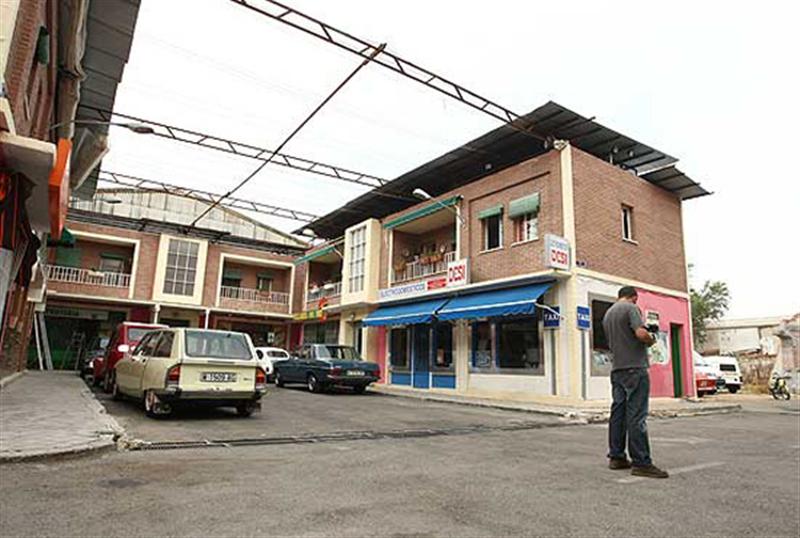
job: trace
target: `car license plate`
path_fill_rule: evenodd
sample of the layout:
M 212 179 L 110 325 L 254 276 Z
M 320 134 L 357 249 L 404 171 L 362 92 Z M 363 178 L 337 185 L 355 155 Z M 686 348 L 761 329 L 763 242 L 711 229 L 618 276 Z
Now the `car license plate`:
M 201 374 L 201 381 L 206 382 L 236 382 L 236 373 L 220 372 L 206 372 Z
M 346 373 L 347 376 L 354 376 L 358 377 L 366 375 L 365 374 L 365 372 L 361 370 L 348 370 Z

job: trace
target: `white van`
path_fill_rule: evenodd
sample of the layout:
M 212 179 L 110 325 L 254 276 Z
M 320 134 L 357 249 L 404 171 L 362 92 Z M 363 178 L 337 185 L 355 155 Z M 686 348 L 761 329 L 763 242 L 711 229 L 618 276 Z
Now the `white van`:
M 725 379 L 725 387 L 733 394 L 740 390 L 743 382 L 740 368 L 736 357 L 730 356 L 708 356 L 704 358 L 714 366 L 719 377 Z

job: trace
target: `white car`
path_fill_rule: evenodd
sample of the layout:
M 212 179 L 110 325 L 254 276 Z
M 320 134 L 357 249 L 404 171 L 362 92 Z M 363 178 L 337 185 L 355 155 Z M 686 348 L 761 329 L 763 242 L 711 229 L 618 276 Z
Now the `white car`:
M 275 361 L 289 359 L 290 355 L 287 351 L 281 348 L 273 347 L 257 347 L 256 352 L 258 364 L 264 369 L 267 374 L 268 381 L 272 381 L 274 377 L 274 367 L 273 362 Z
M 736 357 L 728 356 L 708 356 L 704 359 L 715 367 L 717 375 L 725 381 L 725 386 L 732 394 L 741 389 L 743 382 L 741 371 Z

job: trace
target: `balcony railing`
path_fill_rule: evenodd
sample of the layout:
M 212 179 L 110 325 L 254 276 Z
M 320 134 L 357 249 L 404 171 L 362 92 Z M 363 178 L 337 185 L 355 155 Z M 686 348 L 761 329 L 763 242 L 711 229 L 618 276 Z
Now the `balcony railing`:
M 420 261 L 411 262 L 406 264 L 404 269 L 400 271 L 393 270 L 393 284 L 406 282 L 446 272 L 448 264 L 456 260 L 456 252 L 448 252 L 443 255 L 441 261 L 424 263 Z
M 131 275 L 123 273 L 117 273 L 98 271 L 88 269 L 64 266 L 48 265 L 46 268 L 47 279 L 51 281 L 118 288 L 129 288 Z
M 289 305 L 289 294 L 282 292 L 264 291 L 251 288 L 244 288 L 228 286 L 221 286 L 220 295 L 224 298 L 242 301 L 247 301 L 268 304 L 285 305 Z
M 307 302 L 314 302 L 326 297 L 329 298 L 339 297 L 341 294 L 342 282 L 340 281 L 321 286 L 313 289 L 310 288 L 307 292 Z

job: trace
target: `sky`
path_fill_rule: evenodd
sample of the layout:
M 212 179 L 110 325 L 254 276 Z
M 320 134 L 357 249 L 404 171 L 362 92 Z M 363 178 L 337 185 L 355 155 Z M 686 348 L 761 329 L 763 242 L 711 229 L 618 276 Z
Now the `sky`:
M 798 68 L 800 4 L 782 1 L 740 2 L 610 2 L 576 0 L 565 2 L 498 0 L 491 2 L 439 1 L 369 2 L 365 0 L 292 0 L 290 6 L 375 44 L 385 42 L 390 51 L 523 115 L 551 100 L 680 159 L 678 167 L 715 194 L 684 203 L 684 231 L 692 286 L 711 279 L 727 282 L 732 295 L 730 318 L 782 315 L 800 311 L 800 176 L 793 161 L 800 122 Z M 115 111 L 274 149 L 326 95 L 360 63 L 358 57 L 226 0 L 143 0 L 130 58 L 116 97 Z M 398 176 L 500 125 L 499 121 L 380 66 L 366 66 L 287 146 L 283 152 L 390 179 Z M 223 194 L 256 168 L 260 162 L 112 127 L 103 169 Z M 323 215 L 366 191 L 365 187 L 270 165 L 239 191 L 236 196 Z M 300 222 L 251 215 L 284 231 L 296 230 Z

